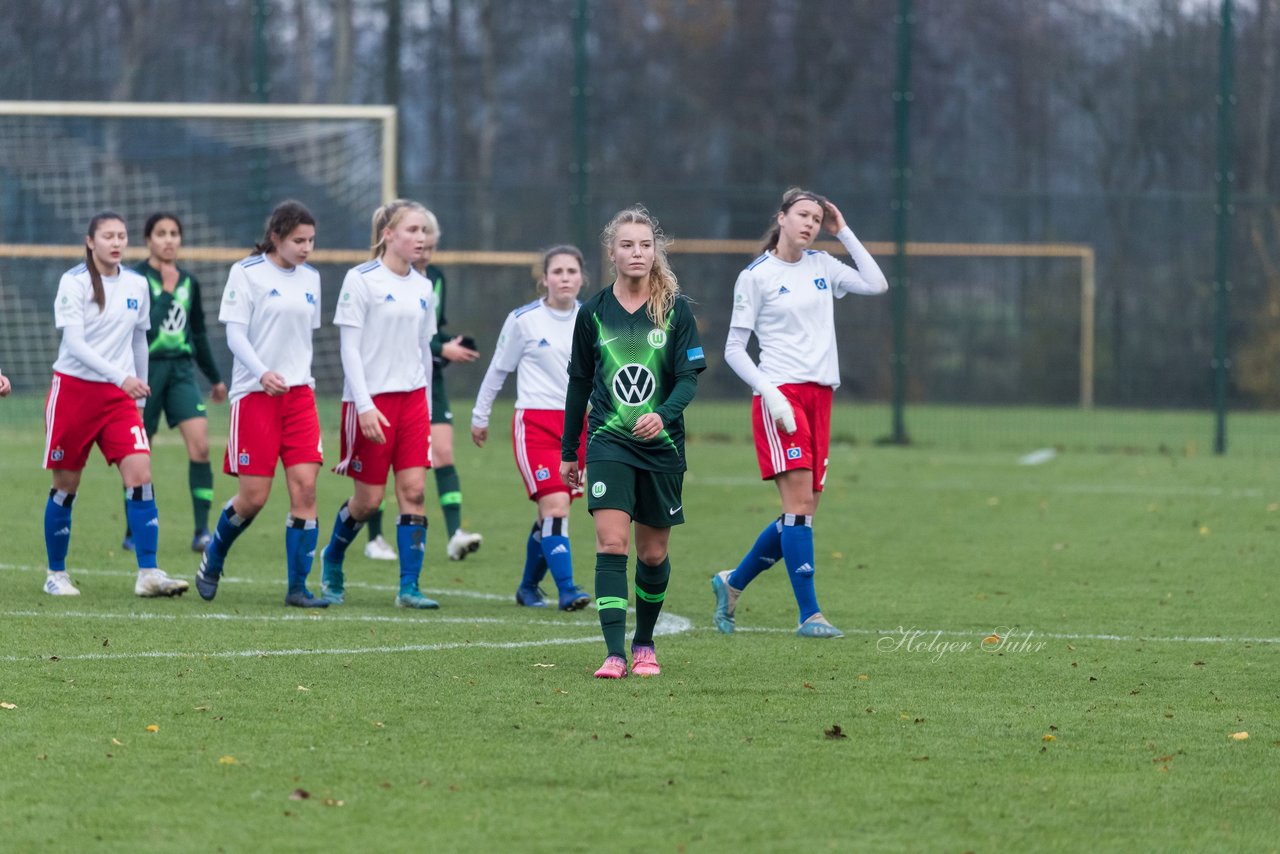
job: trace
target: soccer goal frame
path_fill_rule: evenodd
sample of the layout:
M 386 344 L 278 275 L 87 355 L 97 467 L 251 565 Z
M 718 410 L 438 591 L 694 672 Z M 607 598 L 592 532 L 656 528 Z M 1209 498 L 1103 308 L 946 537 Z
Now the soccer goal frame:
M 384 203 L 397 198 L 396 176 L 397 168 L 397 108 L 389 105 L 345 105 L 129 102 L 51 101 L 0 101 L 0 115 L 13 116 L 132 118 L 287 120 L 305 121 L 326 120 L 366 120 L 380 123 L 381 171 L 381 198 Z

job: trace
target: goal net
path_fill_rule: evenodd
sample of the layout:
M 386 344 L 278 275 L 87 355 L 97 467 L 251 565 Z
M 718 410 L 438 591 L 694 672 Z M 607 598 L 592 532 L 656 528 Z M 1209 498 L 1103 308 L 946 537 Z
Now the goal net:
M 261 237 L 264 220 L 274 205 L 287 197 L 302 200 L 318 218 L 321 246 L 357 249 L 368 245 L 368 217 L 378 205 L 394 196 L 396 114 L 393 107 L 45 102 L 0 102 L 0 368 L 22 392 L 45 387 L 58 344 L 51 308 L 60 274 L 83 259 L 82 233 L 92 215 L 110 209 L 123 215 L 130 230 L 130 264 L 143 257 L 142 227 L 147 215 L 162 210 L 177 214 L 183 221 L 185 248 L 179 261 L 194 271 L 203 284 L 206 313 L 214 317 L 227 267 Z M 222 251 L 200 252 L 206 247 L 223 247 Z M 210 333 L 222 335 L 215 322 Z

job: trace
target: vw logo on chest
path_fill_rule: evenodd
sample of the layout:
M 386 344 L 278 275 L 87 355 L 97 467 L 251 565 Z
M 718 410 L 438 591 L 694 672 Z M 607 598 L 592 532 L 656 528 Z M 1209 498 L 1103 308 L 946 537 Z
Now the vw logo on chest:
M 650 370 L 644 366 L 636 363 L 631 363 L 621 367 L 614 376 L 612 383 L 612 390 L 615 397 L 620 403 L 630 406 L 638 406 L 648 401 L 654 395 L 656 383 L 654 376 Z

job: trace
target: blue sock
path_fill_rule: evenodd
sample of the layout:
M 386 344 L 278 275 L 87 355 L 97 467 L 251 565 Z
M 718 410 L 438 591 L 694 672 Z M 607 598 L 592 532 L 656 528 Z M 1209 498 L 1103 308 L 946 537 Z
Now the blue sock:
M 330 539 L 325 551 L 325 557 L 331 562 L 342 564 L 345 558 L 345 553 L 348 547 L 357 537 L 365 523 L 352 517 L 348 508 L 349 502 L 344 502 L 337 513 Z
M 799 609 L 801 623 L 820 611 L 814 585 L 814 553 L 812 523 L 812 516 L 792 514 L 782 514 L 781 545 L 788 573 Z
M 306 588 L 306 580 L 311 569 L 318 540 L 318 529 L 317 520 L 296 518 L 290 515 L 287 520 L 285 541 L 287 558 L 288 590 L 289 594 L 304 592 Z
M 137 564 L 139 569 L 157 568 L 157 559 L 159 524 L 158 513 L 151 482 L 125 491 L 125 507 L 128 524 L 133 534 Z
M 424 515 L 405 514 L 398 517 L 396 536 L 400 567 L 400 592 L 417 588 L 424 560 L 428 521 Z
M 233 500 L 229 500 L 220 514 L 214 529 L 214 534 L 206 550 L 206 567 L 208 572 L 219 576 L 223 570 L 225 559 L 232 544 L 252 522 L 255 517 L 241 517 L 233 511 Z
M 782 521 L 779 517 L 766 525 L 751 548 L 743 558 L 738 566 L 729 576 L 728 582 L 734 589 L 742 590 L 761 573 L 770 568 L 783 557 L 782 534 Z
M 563 593 L 572 589 L 574 585 L 570 544 L 568 537 L 568 519 L 561 517 L 548 517 L 543 520 L 541 545 L 546 564 L 559 591 Z
M 51 488 L 46 506 L 44 518 L 44 531 L 49 570 L 57 572 L 65 571 L 71 531 L 72 506 L 75 499 L 75 493 L 68 493 Z
M 526 543 L 526 558 L 520 586 L 528 588 L 536 587 L 540 583 L 547 571 L 547 564 L 543 554 L 541 520 L 534 523 Z

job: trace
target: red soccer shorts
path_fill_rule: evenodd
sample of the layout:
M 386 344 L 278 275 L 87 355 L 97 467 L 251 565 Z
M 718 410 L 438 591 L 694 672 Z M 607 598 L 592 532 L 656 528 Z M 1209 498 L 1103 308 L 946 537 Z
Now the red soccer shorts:
M 307 385 L 293 386 L 285 394 L 273 397 L 264 392 L 253 392 L 232 403 L 230 410 L 230 429 L 223 470 L 230 475 L 274 476 L 277 460 L 281 461 L 286 469 L 298 464 L 323 462 L 323 453 L 320 427 L 313 389 Z
M 374 395 L 372 399 L 375 406 L 391 423 L 382 427 L 386 442 L 380 445 L 365 438 L 359 428 L 357 408 L 353 402 L 342 403 L 341 458 L 333 470 L 363 483 L 385 485 L 390 470 L 401 471 L 413 467 L 430 468 L 430 420 L 425 388 L 403 392 L 392 392 Z
M 572 500 L 583 496 L 582 487 L 573 490 L 560 479 L 561 442 L 564 426 L 564 411 L 558 410 L 516 409 L 512 422 L 512 437 L 515 460 L 530 499 L 535 501 L 544 496 L 559 493 L 569 493 Z M 578 446 L 578 467 L 580 474 L 584 468 L 585 442 Z
M 114 465 L 130 454 L 149 454 L 150 450 L 138 403 L 113 383 L 89 381 L 55 371 L 46 403 L 46 442 L 43 468 L 81 471 L 86 465 L 91 447 L 96 443 L 109 465 Z
M 814 383 L 783 384 L 779 388 L 792 405 L 796 422 L 796 433 L 786 434 L 776 424 L 769 414 L 762 398 L 757 395 L 752 398 L 752 420 L 757 456 L 762 478 L 768 480 L 785 471 L 798 470 L 812 470 L 814 492 L 821 492 L 824 488 L 828 462 L 831 411 L 833 394 L 832 388 Z

